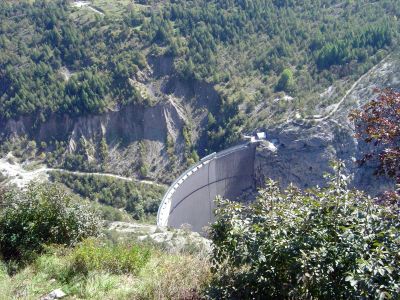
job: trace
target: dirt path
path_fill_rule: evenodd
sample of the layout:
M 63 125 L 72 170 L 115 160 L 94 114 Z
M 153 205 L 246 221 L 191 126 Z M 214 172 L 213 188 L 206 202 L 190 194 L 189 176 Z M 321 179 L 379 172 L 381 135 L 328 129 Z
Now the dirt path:
M 47 168 L 48 172 L 53 171 L 57 171 L 63 173 L 76 175 L 87 176 L 109 177 L 121 180 L 146 184 L 150 185 L 163 186 L 165 185 L 161 184 L 152 181 L 146 180 L 140 180 L 129 177 L 126 177 L 109 173 L 89 172 L 72 171 L 68 170 L 62 169 Z
M 25 170 L 20 164 L 11 162 L 11 158 L 9 157 L 0 159 L 0 173 L 8 178 L 7 183 L 14 184 L 21 188 L 25 187 L 28 184 L 32 181 L 44 181 L 48 179 L 48 175 L 47 173 L 49 169 L 45 167 L 42 167 L 38 169 L 30 171 Z
M 151 181 L 147 180 L 138 180 L 130 177 L 126 177 L 109 173 L 89 172 L 71 171 L 63 169 L 52 168 L 48 168 L 44 166 L 34 170 L 25 170 L 22 165 L 16 162 L 12 162 L 12 159 L 9 154 L 6 158 L 0 159 L 0 173 L 8 177 L 8 182 L 16 185 L 21 188 L 25 187 L 28 184 L 32 181 L 37 181 L 42 182 L 48 180 L 49 175 L 48 174 L 49 172 L 56 171 L 63 173 L 83 176 L 85 175 L 92 176 L 109 177 L 121 180 L 140 183 L 151 185 L 164 186 L 164 185 Z
M 340 99 L 340 101 L 335 104 L 334 103 L 334 108 L 328 113 L 324 116 L 313 116 L 305 119 L 312 120 L 319 122 L 324 121 L 328 119 L 337 112 L 340 107 L 346 99 L 353 91 L 362 80 L 363 80 L 373 72 L 386 61 L 390 54 L 387 56 L 364 74 L 356 81 L 353 84 L 346 92 L 344 96 Z
M 101 15 L 104 15 L 104 13 L 91 6 L 89 1 L 76 1 L 71 4 L 74 7 L 83 8 L 81 7 L 86 7 L 91 10 Z

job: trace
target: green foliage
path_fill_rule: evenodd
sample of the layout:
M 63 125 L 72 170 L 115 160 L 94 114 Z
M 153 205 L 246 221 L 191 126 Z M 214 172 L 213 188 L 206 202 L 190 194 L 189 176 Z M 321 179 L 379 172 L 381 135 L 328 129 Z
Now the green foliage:
M 137 274 L 140 270 L 148 261 L 150 257 L 150 251 L 137 245 L 121 244 L 123 243 L 113 244 L 93 239 L 88 239 L 81 243 L 73 250 L 72 257 L 72 267 L 75 273 L 79 273 L 86 274 L 90 271 L 105 271 L 109 273 L 116 274 L 128 273 Z
M 86 206 L 73 202 L 70 196 L 57 186 L 53 185 L 30 185 L 27 190 L 22 192 L 12 191 L 7 193 L 3 202 L 4 207 L 0 212 L 0 250 L 2 255 L 7 259 L 29 259 L 31 254 L 42 251 L 44 245 L 53 244 L 73 245 L 86 237 L 97 235 L 99 231 L 99 221 L 96 215 L 92 212 Z
M 276 90 L 279 91 L 283 91 L 288 92 L 292 91 L 294 85 L 293 72 L 289 69 L 284 69 L 276 86 Z
M 165 140 L 166 148 L 166 152 L 168 156 L 169 162 L 167 169 L 170 173 L 172 173 L 177 170 L 176 169 L 177 157 L 175 153 L 175 144 L 172 137 L 169 133 L 167 133 L 166 142 Z
M 393 38 L 393 33 L 386 23 L 373 26 L 363 27 L 359 32 L 354 34 L 353 32 L 349 33 L 344 39 L 340 40 L 336 39 L 324 45 L 317 55 L 316 63 L 319 69 L 326 69 L 334 65 L 342 65 L 354 59 L 362 61 L 366 60 L 368 53 L 375 53 L 380 49 L 391 45 Z
M 58 112 L 76 115 L 102 112 L 116 104 L 122 105 L 143 100 L 136 89 L 128 82 L 147 66 L 146 54 L 173 56 L 176 72 L 185 80 L 201 79 L 224 84 L 234 77 L 245 78 L 266 76 L 269 88 L 276 84 L 276 76 L 282 73 L 285 66 L 292 66 L 299 70 L 305 68 L 309 69 L 309 74 L 295 74 L 296 81 L 308 81 L 307 92 L 318 92 L 313 89 L 326 85 L 333 78 L 362 73 L 365 67 L 376 61 L 377 50 L 388 49 L 395 45 L 399 25 L 396 17 L 400 8 L 397 0 L 386 0 L 370 3 L 333 0 L 315 1 L 269 0 L 241 1 L 201 0 L 179 1 L 141 1 L 147 5 L 120 3 L 124 8 L 119 16 L 95 17 L 81 9 L 78 14 L 68 1 L 59 0 L 51 1 L 38 0 L 33 2 L 27 1 L 2 2 L 0 9 L 0 81 L 0 117 L 7 119 L 33 113 L 39 120 L 44 121 L 49 113 Z M 235 63 L 227 71 L 227 52 Z M 319 72 L 332 67 L 331 72 Z M 157 4 L 158 10 L 152 9 Z
M 293 187 L 281 192 L 276 182 L 268 181 L 265 189 L 260 190 L 256 202 L 248 206 L 224 200 L 219 200 L 216 212 L 217 219 L 211 230 L 211 236 L 214 243 L 213 258 L 214 281 L 210 294 L 217 298 L 295 299 L 396 299 L 400 297 L 400 221 L 396 212 L 389 207 L 382 206 L 361 192 L 348 190 L 340 170 L 341 164 L 335 166 L 337 174 L 331 178 L 328 188 L 317 188 L 304 192 Z
M 239 102 L 230 100 L 226 97 L 222 97 L 220 105 L 218 107 L 218 114 L 216 119 L 210 112 L 207 119 L 208 123 L 207 130 L 204 134 L 206 135 L 206 153 L 199 153 L 202 155 L 209 153 L 220 151 L 226 148 L 240 140 L 240 136 L 239 129 L 243 124 L 245 117 L 243 114 L 239 113 Z
M 186 160 L 186 164 L 189 166 L 194 164 L 195 163 L 199 160 L 199 157 L 194 147 L 192 140 L 192 135 L 191 128 L 188 126 L 184 126 L 182 132 L 182 133 L 184 140 L 184 146 L 185 144 L 184 151 L 184 156 Z
M 383 8 L 390 14 L 399 8 L 393 1 L 386 1 L 379 7 L 365 9 L 356 4 L 351 4 L 347 7 L 338 1 L 272 1 L 260 0 L 248 2 L 238 1 L 216 1 L 193 0 L 182 2 L 175 2 L 164 8 L 166 13 L 155 14 L 151 17 L 154 22 L 143 28 L 150 36 L 172 47 L 176 38 L 173 30 L 162 30 L 173 22 L 180 35 L 187 39 L 187 44 L 180 46 L 187 51 L 179 51 L 185 55 L 185 60 L 180 60 L 179 68 L 184 78 L 209 78 L 219 70 L 217 49 L 221 46 L 226 47 L 232 45 L 242 48 L 250 42 L 252 49 L 251 56 L 246 56 L 251 62 L 242 61 L 242 65 L 246 65 L 247 72 L 252 64 L 268 74 L 274 72 L 280 74 L 283 70 L 282 65 L 293 63 L 298 64 L 315 64 L 320 68 L 327 68 L 333 65 L 342 65 L 353 59 L 357 59 L 365 49 L 371 56 L 378 50 L 391 45 L 395 34 L 388 25 L 393 21 L 384 17 L 385 13 L 379 15 L 378 11 Z M 164 32 L 162 38 L 150 33 L 150 27 Z M 366 27 L 362 16 L 367 17 L 370 21 Z M 265 36 L 267 43 L 261 43 L 261 36 Z M 324 51 L 319 51 L 324 44 L 328 45 Z M 260 39 L 254 44 L 253 35 Z M 341 17 L 328 16 L 333 12 Z
M 109 177 L 93 176 L 89 175 L 85 176 L 52 172 L 51 175 L 53 180 L 64 184 L 78 194 L 93 201 L 94 201 L 117 208 L 123 208 L 136 219 L 143 219 L 147 217 L 156 215 L 159 204 L 165 191 L 164 188 L 156 185 L 141 184 L 141 183 L 125 181 Z
M 139 174 L 141 177 L 142 178 L 146 178 L 148 175 L 149 169 L 148 165 L 146 161 L 146 157 L 148 152 L 147 146 L 144 141 L 141 141 L 139 144 L 139 169 L 138 167 Z
M 122 221 L 127 222 L 131 221 L 131 217 L 128 213 L 117 208 L 112 207 L 107 205 L 97 204 L 99 205 L 94 205 L 94 209 L 98 214 L 101 219 L 107 221 Z
M 140 166 L 139 173 L 142 178 L 146 178 L 148 175 L 148 166 L 144 163 Z
M 119 55 L 111 55 L 110 51 L 118 44 L 120 39 L 129 36 L 129 32 L 117 37 L 113 34 L 122 25 L 110 20 L 104 20 L 95 18 L 81 24 L 77 23 L 71 16 L 71 9 L 69 1 L 45 1 L 40 0 L 30 3 L 25 1 L 3 4 L 0 10 L 0 27 L 1 39 L 0 66 L 2 70 L 0 74 L 0 117 L 5 119 L 17 117 L 21 115 L 32 114 L 40 121 L 45 121 L 47 115 L 52 112 L 58 112 L 76 115 L 91 113 L 102 113 L 114 101 L 124 104 L 139 100 L 135 91 L 129 84 L 128 79 L 136 74 L 138 70 L 146 65 L 143 54 L 136 49 L 131 49 L 124 51 Z M 108 25 L 106 30 L 100 30 L 103 21 Z
M 102 163 L 106 162 L 106 161 L 108 158 L 109 152 L 107 143 L 105 138 L 103 137 L 100 142 L 99 149 L 99 158 Z
M 91 71 L 85 71 L 76 77 L 74 76 L 67 82 L 65 89 L 65 100 L 63 103 L 64 106 L 69 107 L 70 111 L 76 114 L 89 113 L 99 113 L 104 112 L 107 106 L 106 96 L 108 92 L 109 84 L 106 77 Z
M 120 241 L 114 244 L 103 240 L 86 240 L 75 248 L 57 247 L 49 247 L 32 263 L 11 276 L 7 274 L 6 266 L 0 261 L 0 299 L 20 299 L 23 292 L 23 299 L 38 299 L 55 289 L 60 288 L 67 294 L 67 298 L 90 299 L 116 299 L 120 300 L 143 299 L 198 299 L 203 287 L 207 284 L 210 276 L 208 261 L 199 255 L 190 255 L 183 253 L 177 255 L 135 244 L 133 246 L 136 250 L 131 250 L 128 242 Z M 90 259 L 97 261 L 103 258 L 106 264 L 92 263 Z M 117 258 L 121 259 L 124 263 L 118 262 Z M 145 262 L 138 260 L 141 256 Z M 87 271 L 88 267 L 92 271 Z
M 54 155 L 57 159 L 60 165 L 64 168 L 68 170 L 98 171 L 102 169 L 102 165 L 99 164 L 94 161 L 90 161 L 88 158 L 94 156 L 94 149 L 90 143 L 85 139 L 81 137 L 78 142 L 74 153 L 66 153 L 66 146 L 64 142 L 56 143 L 56 147 Z M 106 155 L 107 153 L 101 151 L 105 149 L 100 149 L 100 153 L 99 156 Z M 53 163 L 48 159 L 49 164 Z
M 200 158 L 196 151 L 195 150 L 191 150 L 193 151 L 191 152 L 189 157 L 187 159 L 187 163 L 188 165 L 192 165 L 199 161 L 200 159 Z

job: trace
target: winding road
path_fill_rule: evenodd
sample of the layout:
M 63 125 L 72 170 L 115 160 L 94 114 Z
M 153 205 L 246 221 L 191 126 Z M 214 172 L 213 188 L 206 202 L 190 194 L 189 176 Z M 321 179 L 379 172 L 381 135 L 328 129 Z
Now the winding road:
M 151 185 L 164 186 L 164 185 L 151 181 L 147 180 L 139 180 L 134 178 L 117 175 L 109 173 L 91 172 L 72 171 L 64 169 L 50 168 L 43 166 L 33 170 L 28 170 L 24 169 L 22 165 L 16 162 L 12 162 L 9 156 L 8 157 L 0 159 L 0 173 L 9 178 L 7 182 L 14 184 L 21 188 L 25 187 L 28 184 L 32 181 L 42 181 L 48 179 L 48 172 L 58 172 L 75 175 L 82 176 L 93 176 L 108 177 L 126 181 L 134 182 Z

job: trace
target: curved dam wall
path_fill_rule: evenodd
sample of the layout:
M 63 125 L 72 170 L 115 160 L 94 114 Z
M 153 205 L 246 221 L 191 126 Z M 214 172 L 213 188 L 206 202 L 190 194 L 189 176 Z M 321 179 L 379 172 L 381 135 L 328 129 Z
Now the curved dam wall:
M 185 172 L 170 186 L 163 199 L 158 212 L 157 221 L 157 225 L 163 227 L 167 226 L 171 227 L 178 228 L 185 224 L 189 224 L 193 231 L 202 232 L 203 227 L 208 225 L 214 221 L 214 200 L 218 195 L 231 200 L 236 200 L 247 190 L 255 190 L 254 165 L 256 145 L 251 143 L 247 143 L 230 148 L 218 153 L 214 153 L 204 158 Z

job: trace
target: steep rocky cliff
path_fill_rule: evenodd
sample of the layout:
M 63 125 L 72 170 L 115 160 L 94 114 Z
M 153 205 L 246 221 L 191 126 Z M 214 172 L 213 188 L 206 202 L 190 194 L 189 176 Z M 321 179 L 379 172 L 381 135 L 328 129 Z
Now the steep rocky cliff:
M 360 157 L 362 152 L 367 150 L 365 143 L 357 141 L 354 137 L 353 125 L 349 120 L 348 116 L 351 110 L 356 108 L 375 97 L 374 89 L 388 87 L 399 88 L 400 82 L 398 76 L 400 70 L 399 55 L 393 54 L 373 68 L 355 83 L 337 103 L 326 109 L 323 114 L 305 119 L 294 119 L 275 128 L 267 128 L 267 138 L 274 143 L 277 148 L 275 152 L 262 145 L 258 149 L 255 168 L 259 182 L 266 178 L 278 179 L 285 187 L 291 182 L 303 188 L 319 185 L 324 185 L 326 182 L 322 175 L 330 171 L 329 162 L 334 159 L 341 159 L 346 163 L 347 171 L 351 185 L 374 194 L 393 184 L 386 178 L 373 176 L 374 165 L 369 164 L 360 168 L 356 162 Z
M 114 173 L 132 175 L 137 174 L 141 164 L 145 164 L 148 171 L 146 175 L 163 181 L 170 179 L 185 166 L 184 148 L 186 142 L 182 133 L 185 126 L 190 132 L 190 143 L 196 143 L 203 130 L 208 111 L 212 111 L 218 105 L 219 95 L 211 84 L 193 80 L 183 80 L 175 76 L 173 61 L 171 57 L 157 57 L 149 60 L 148 68 L 131 79 L 131 84 L 139 89 L 146 103 L 135 103 L 120 107 L 115 107 L 102 114 L 73 117 L 69 115 L 51 114 L 45 122 L 38 122 L 34 116 L 24 116 L 16 120 L 12 119 L 1 123 L 0 139 L 4 140 L 11 137 L 26 136 L 28 140 L 50 143 L 56 141 L 67 141 L 67 153 L 74 153 L 80 141 L 84 140 L 88 149 L 86 157 L 94 162 L 98 156 L 98 146 L 101 140 L 105 139 L 109 152 L 108 159 L 105 165 L 106 170 Z M 174 155 L 174 165 L 168 167 L 171 162 L 171 155 Z M 169 145 L 173 149 L 167 149 L 167 138 Z

